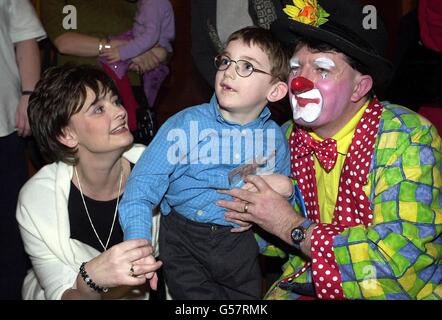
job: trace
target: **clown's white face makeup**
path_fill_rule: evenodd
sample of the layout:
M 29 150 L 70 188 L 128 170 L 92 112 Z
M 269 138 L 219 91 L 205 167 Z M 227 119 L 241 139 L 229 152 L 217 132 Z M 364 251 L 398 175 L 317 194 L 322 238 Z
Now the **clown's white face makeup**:
M 323 103 L 323 99 L 319 90 L 314 87 L 314 83 L 308 80 L 297 82 L 293 80 L 299 79 L 298 75 L 300 71 L 300 63 L 298 57 L 294 57 L 290 60 L 291 74 L 289 80 L 289 96 L 292 108 L 293 118 L 295 120 L 301 119 L 308 123 L 315 121 L 319 116 L 322 110 Z
M 330 59 L 324 57 L 320 57 L 314 61 L 314 63 L 317 67 L 318 69 L 322 69 L 321 74 L 321 78 L 324 79 L 327 77 L 330 71 L 331 70 L 335 67 L 335 63 Z
M 293 113 L 293 118 L 297 124 L 309 127 L 316 131 L 317 128 L 327 127 L 341 127 L 341 119 L 348 119 L 355 111 L 348 106 L 351 104 L 351 98 L 356 86 L 356 77 L 361 74 L 352 68 L 348 63 L 346 58 L 342 53 L 332 52 L 325 52 L 311 51 L 308 47 L 303 46 L 295 53 L 290 61 L 291 72 L 288 83 L 290 88 L 289 95 Z

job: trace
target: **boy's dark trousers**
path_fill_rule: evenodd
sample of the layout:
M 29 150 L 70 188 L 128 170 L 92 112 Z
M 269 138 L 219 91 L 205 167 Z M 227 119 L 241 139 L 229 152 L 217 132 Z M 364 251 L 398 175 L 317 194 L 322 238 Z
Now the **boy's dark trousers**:
M 193 300 L 202 299 L 209 300 L 232 299 L 261 299 L 262 289 L 262 278 L 258 260 L 258 247 L 251 230 L 235 234 L 231 232 L 231 227 L 195 222 L 187 219 L 178 213 L 173 211 L 168 215 L 161 217 L 159 240 L 160 253 L 163 264 L 163 270 L 167 286 L 173 299 L 186 299 Z

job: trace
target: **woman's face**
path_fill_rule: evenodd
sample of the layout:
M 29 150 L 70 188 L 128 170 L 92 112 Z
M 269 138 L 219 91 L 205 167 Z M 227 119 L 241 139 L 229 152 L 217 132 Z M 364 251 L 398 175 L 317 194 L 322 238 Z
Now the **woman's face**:
M 95 94 L 90 88 L 86 88 L 87 93 L 84 105 L 81 110 L 72 116 L 67 129 L 78 148 L 78 155 L 81 159 L 81 153 L 94 153 L 99 154 L 116 151 L 123 150 L 133 142 L 133 137 L 128 128 L 126 110 L 121 104 L 116 95 L 109 91 L 102 96 L 97 98 Z

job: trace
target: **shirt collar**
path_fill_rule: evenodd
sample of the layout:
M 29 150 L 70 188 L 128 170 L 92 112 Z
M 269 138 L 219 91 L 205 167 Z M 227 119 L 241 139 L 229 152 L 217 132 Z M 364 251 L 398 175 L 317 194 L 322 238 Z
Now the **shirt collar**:
M 356 127 L 363 115 L 370 102 L 369 99 L 344 127 L 339 130 L 332 138 L 337 141 L 337 151 L 342 155 L 346 155 L 352 141 Z M 314 132 L 308 132 L 314 139 L 320 141 L 325 140 L 319 136 Z
M 224 123 L 235 126 L 242 126 L 237 123 L 226 120 L 222 115 L 219 109 L 219 105 L 215 94 L 214 93 L 210 101 L 210 106 L 212 109 L 215 115 L 218 122 L 223 123 Z M 258 118 L 249 123 L 243 126 L 261 125 L 267 121 L 270 117 L 271 113 L 268 107 L 266 106 L 262 111 L 258 117 Z

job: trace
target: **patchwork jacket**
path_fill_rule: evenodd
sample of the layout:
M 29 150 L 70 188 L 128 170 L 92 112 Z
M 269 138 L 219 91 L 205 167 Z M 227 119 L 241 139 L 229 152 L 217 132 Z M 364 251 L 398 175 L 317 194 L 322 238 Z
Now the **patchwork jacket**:
M 370 202 L 373 217 L 371 225 L 367 226 L 361 224 L 343 229 L 337 234 L 323 234 L 332 244 L 333 257 L 340 273 L 343 294 L 345 299 L 442 299 L 442 199 L 441 195 L 442 145 L 437 129 L 426 119 L 406 108 L 397 105 L 385 103 L 380 120 L 378 133 L 374 144 L 367 184 L 362 187 Z M 266 295 L 266 299 L 301 299 L 307 291 L 314 292 L 315 298 L 321 298 L 320 293 L 304 289 L 316 287 L 312 282 L 312 270 L 321 270 L 314 266 L 316 260 L 309 261 L 297 251 L 283 250 L 266 242 L 257 236 L 263 254 L 288 258 L 282 276 L 273 285 Z M 301 198 L 295 208 L 298 213 L 303 202 Z M 289 123 L 286 136 L 292 131 L 293 123 Z

